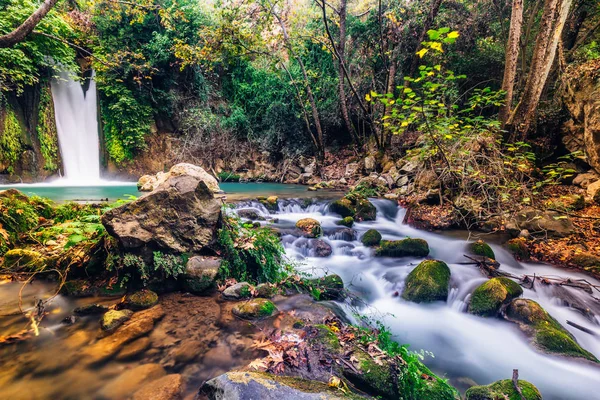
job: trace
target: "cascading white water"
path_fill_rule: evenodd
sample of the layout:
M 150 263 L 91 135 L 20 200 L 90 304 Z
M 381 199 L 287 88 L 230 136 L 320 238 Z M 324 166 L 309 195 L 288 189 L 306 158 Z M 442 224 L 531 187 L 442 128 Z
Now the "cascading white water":
M 64 178 L 61 184 L 86 185 L 90 186 L 96 184 L 100 181 L 100 157 L 98 130 L 96 85 L 92 75 L 86 92 L 80 82 L 74 80 L 71 72 L 63 71 L 58 78 L 53 79 L 51 83 L 51 90 L 54 103 L 59 146 L 64 170 Z
M 469 298 L 474 289 L 486 279 L 475 266 L 462 264 L 468 243 L 463 239 L 421 231 L 402 224 L 405 212 L 390 201 L 374 200 L 378 211 L 376 221 L 359 223 L 353 226 L 359 237 L 369 228 L 380 230 L 384 239 L 401 239 L 408 236 L 427 239 L 431 249 L 431 257 L 444 260 L 452 271 L 451 284 L 452 288 L 447 303 L 417 304 L 405 301 L 397 294 L 403 290 L 404 281 L 409 273 L 421 260 L 413 258 L 385 258 L 373 257 L 373 250 L 364 246 L 357 240 L 340 240 L 344 228 L 335 224 L 339 216 L 328 213 L 326 203 L 314 204 L 307 207 L 299 203 L 281 203 L 277 214 L 272 216 L 258 203 L 239 204 L 239 208 L 254 208 L 267 219 L 276 218 L 275 225 L 283 233 L 282 242 L 289 258 L 298 260 L 304 272 L 323 274 L 325 270 L 340 275 L 348 288 L 362 297 L 369 304 L 359 312 L 382 320 L 392 331 L 397 341 L 410 344 L 412 350 L 429 350 L 434 356 L 426 355 L 425 362 L 442 376 L 451 379 L 451 383 L 465 389 L 468 383 L 486 384 L 511 377 L 513 368 L 519 369 L 520 377 L 533 383 L 540 389 L 545 400 L 586 400 L 599 398 L 600 367 L 587 362 L 546 355 L 537 352 L 516 325 L 499 319 L 479 317 L 465 313 Z M 524 297 L 537 301 L 574 336 L 581 346 L 600 358 L 600 313 L 596 303 L 591 311 L 594 317 L 585 316 L 556 296 L 556 287 L 537 285 L 534 289 L 524 288 Z M 584 278 L 596 284 L 600 282 L 582 274 L 541 264 L 519 263 L 502 246 L 492 245 L 502 270 L 516 274 L 531 274 L 561 276 L 576 279 Z M 332 246 L 333 252 L 330 257 L 315 257 L 306 239 L 284 234 L 300 219 L 309 217 L 319 220 L 324 230 L 323 240 Z M 592 299 L 589 294 L 573 288 L 560 288 L 582 303 Z M 568 319 L 590 330 L 593 334 L 584 333 L 565 323 Z M 347 315 L 352 320 L 352 310 L 348 310 Z

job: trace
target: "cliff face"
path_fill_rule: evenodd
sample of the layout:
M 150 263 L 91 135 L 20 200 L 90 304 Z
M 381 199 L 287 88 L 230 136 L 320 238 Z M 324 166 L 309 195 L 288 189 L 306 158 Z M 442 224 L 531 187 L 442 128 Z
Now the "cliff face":
M 0 99 L 0 183 L 36 182 L 41 181 L 50 176 L 57 174 L 61 165 L 52 97 L 50 91 L 50 84 L 46 82 L 26 89 L 22 95 L 18 97 L 11 93 L 2 102 Z
M 583 64 L 570 66 L 564 75 L 561 94 L 563 102 L 572 118 L 563 126 L 563 142 L 569 151 L 584 151 L 587 157 L 587 161 L 596 171 L 600 173 L 600 60 L 594 60 Z

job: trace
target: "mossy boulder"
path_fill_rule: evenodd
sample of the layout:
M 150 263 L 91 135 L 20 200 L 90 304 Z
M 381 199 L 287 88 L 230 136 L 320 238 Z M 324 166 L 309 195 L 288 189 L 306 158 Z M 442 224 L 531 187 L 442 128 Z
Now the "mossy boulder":
M 376 249 L 375 256 L 382 257 L 426 257 L 430 251 L 428 244 L 425 240 L 416 238 L 406 238 L 406 239 L 395 241 L 382 240 L 378 248 Z
M 11 249 L 4 256 L 4 260 L 3 267 L 10 271 L 39 271 L 44 269 L 47 265 L 47 258 L 40 253 L 32 250 L 24 249 Z
M 3 234 L 0 234 L 0 255 L 5 253 L 19 241 L 19 235 L 27 232 L 38 226 L 41 217 L 46 218 L 51 217 L 51 212 L 50 203 L 43 199 L 34 196 L 30 198 L 16 189 L 0 190 L 0 226 Z
M 125 310 L 110 310 L 105 313 L 102 318 L 100 322 L 102 329 L 106 331 L 113 331 L 123 324 L 125 322 L 130 319 L 133 314 L 133 311 L 124 309 Z
M 527 261 L 530 257 L 530 253 L 528 248 L 526 244 L 526 238 L 515 238 L 507 241 L 507 246 L 508 250 L 512 253 L 514 257 L 518 260 Z
M 472 254 L 492 259 L 495 259 L 495 256 L 494 252 L 490 246 L 485 242 L 481 240 L 477 240 L 479 241 L 474 242 L 469 245 L 469 249 Z
M 158 302 L 158 295 L 154 292 L 148 289 L 142 289 L 126 296 L 125 302 L 127 306 L 133 310 L 141 310 L 149 308 L 157 304 Z
M 86 297 L 93 296 L 96 292 L 95 288 L 85 279 L 73 279 L 65 282 L 61 289 L 61 292 L 69 296 L 74 297 Z
M 232 310 L 233 314 L 241 318 L 246 319 L 255 319 L 262 318 L 270 316 L 277 311 L 276 307 L 270 300 L 262 298 L 255 298 L 239 304 L 235 305 Z
M 402 297 L 407 300 L 418 303 L 424 303 L 436 301 L 446 301 L 449 290 L 449 281 L 451 272 L 447 264 L 442 261 L 436 260 L 424 260 L 416 268 L 411 271 L 406 279 Z
M 278 197 L 276 196 L 270 196 L 268 197 L 260 197 L 259 196 L 258 201 L 265 206 L 268 210 L 273 211 L 277 210 L 278 206 Z
M 343 198 L 335 201 L 330 204 L 329 211 L 341 215 L 343 218 L 348 217 L 353 217 L 354 221 L 371 221 L 376 219 L 376 207 L 369 201 L 367 197 L 356 193 L 350 193 Z
M 252 291 L 254 290 L 253 286 L 246 282 L 239 282 L 225 289 L 222 294 L 225 299 L 235 300 L 239 299 L 250 298 L 252 295 Z
M 496 400 L 500 399 L 505 400 L 522 400 L 521 396 L 514 387 L 512 380 L 507 379 L 505 380 L 501 380 L 485 386 L 473 386 L 466 391 L 466 400 Z M 518 380 L 518 385 L 525 400 L 542 400 L 542 396 L 537 388 L 532 384 L 523 380 Z
M 381 242 L 382 238 L 381 234 L 375 229 L 368 229 L 364 234 L 361 239 L 361 241 L 365 246 L 370 247 L 378 246 Z
M 600 256 L 586 252 L 575 254 L 570 260 L 570 263 L 575 266 L 589 272 L 596 277 L 600 278 Z
M 256 297 L 265 298 L 272 298 L 277 292 L 277 286 L 269 283 L 262 283 L 258 285 L 255 287 Z
M 319 278 L 312 279 L 308 281 L 308 284 L 312 295 L 315 300 L 336 300 L 341 299 L 344 295 L 344 283 L 340 276 L 335 274 L 329 274 L 329 275 Z
M 311 238 L 316 238 L 322 235 L 322 229 L 320 224 L 317 220 L 310 218 L 305 218 L 297 221 L 295 226 L 302 231 L 305 236 Z
M 520 285 L 510 279 L 503 277 L 497 277 L 489 280 L 476 288 L 472 295 L 469 307 L 469 313 L 482 316 L 493 316 L 497 315 L 503 305 L 507 304 L 513 299 L 522 295 L 523 291 Z
M 323 346 L 329 353 L 335 354 L 339 354 L 342 348 L 338 337 L 332 330 L 329 326 L 322 324 L 318 324 L 313 326 L 313 332 L 311 332 L 310 341 L 313 345 Z
M 506 318 L 511 321 L 518 323 L 522 330 L 531 336 L 534 344 L 538 348 L 547 353 L 586 359 L 591 361 L 598 362 L 598 359 L 592 354 L 584 349 L 577 343 L 575 339 L 562 325 L 551 316 L 535 301 L 528 299 L 514 299 L 509 305 L 506 310 Z
M 339 225 L 348 227 L 352 227 L 354 223 L 354 218 L 351 216 L 347 216 L 340 220 L 336 221 L 336 225 Z

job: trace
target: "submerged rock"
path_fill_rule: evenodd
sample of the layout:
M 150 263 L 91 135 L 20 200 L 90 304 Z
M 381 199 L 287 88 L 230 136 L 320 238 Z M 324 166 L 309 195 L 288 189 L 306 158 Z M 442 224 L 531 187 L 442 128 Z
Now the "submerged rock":
M 163 367 L 158 364 L 150 364 L 144 364 L 125 371 L 106 385 L 100 393 L 101 398 L 116 399 L 127 399 L 143 386 L 160 378 L 166 375 L 166 372 Z
M 495 259 L 495 255 L 494 252 L 490 246 L 485 242 L 481 240 L 477 241 L 469 244 L 469 250 L 470 250 L 472 254 L 492 259 Z
M 379 247 L 376 249 L 375 256 L 384 257 L 426 257 L 429 253 L 430 250 L 428 244 L 425 240 L 421 239 L 406 238 L 406 239 L 395 241 L 382 240 Z
M 424 260 L 416 268 L 411 271 L 406 279 L 402 297 L 407 300 L 418 303 L 424 303 L 436 301 L 446 301 L 449 290 L 449 281 L 451 272 L 447 264 L 442 261 L 436 260 Z
M 132 310 L 108 310 L 103 316 L 100 323 L 103 330 L 108 331 L 112 331 L 119 327 L 125 322 L 130 319 L 133 314 Z
M 520 285 L 512 280 L 504 277 L 497 277 L 489 280 L 476 288 L 472 295 L 468 311 L 472 314 L 483 316 L 493 316 L 497 315 L 503 305 L 507 304 L 513 299 L 522 295 L 523 291 Z
M 313 239 L 315 240 L 311 240 L 309 244 L 310 248 L 314 251 L 314 255 L 317 257 L 328 257 L 332 254 L 333 250 L 331 246 L 326 242 L 322 240 L 318 239 Z
M 255 298 L 241 303 L 234 306 L 232 310 L 233 314 L 241 318 L 246 319 L 254 319 L 268 317 L 277 311 L 276 306 L 269 300 L 262 298 Z
M 500 399 L 515 400 L 521 400 L 521 397 L 515 388 L 512 380 L 507 379 L 505 380 L 501 380 L 485 386 L 473 386 L 466 391 L 466 400 L 496 400 Z M 525 400 L 542 400 L 541 394 L 533 384 L 523 380 L 518 380 L 518 385 Z
M 246 298 L 250 298 L 252 294 L 253 286 L 246 282 L 240 282 L 225 289 L 222 293 L 224 298 L 232 300 L 236 300 Z
M 158 295 L 154 292 L 147 289 L 143 289 L 126 296 L 125 303 L 132 309 L 137 311 L 149 308 L 157 304 L 158 302 Z
M 256 210 L 250 209 L 239 209 L 241 210 L 237 210 L 237 213 L 240 218 L 244 218 L 253 221 L 258 221 L 265 220 L 265 218 L 259 214 Z
M 534 345 L 541 350 L 548 353 L 587 359 L 598 363 L 598 359 L 592 354 L 584 349 L 577 343 L 575 339 L 562 325 L 551 316 L 535 301 L 528 299 L 515 299 L 509 305 L 506 310 L 506 318 L 511 321 L 518 323 L 522 330 L 532 337 Z
M 170 177 L 153 191 L 132 202 L 106 212 L 102 217 L 102 222 L 110 235 L 116 238 L 120 246 L 125 249 L 132 249 L 141 251 L 147 249 L 151 251 L 156 249 L 179 253 L 200 251 L 214 241 L 217 226 L 221 217 L 221 201 L 214 197 L 206 182 L 192 175 L 179 175 Z
M 179 374 L 170 374 L 153 381 L 145 385 L 134 393 L 133 400 L 179 400 L 181 397 L 183 385 L 183 377 Z
M 322 235 L 322 229 L 320 224 L 317 220 L 310 218 L 305 218 L 297 221 L 295 226 L 302 231 L 304 236 L 311 238 L 316 238 Z
M 216 280 L 221 264 L 221 259 L 216 257 L 211 257 L 195 256 L 190 258 L 186 264 L 185 271 L 183 275 L 183 283 L 184 289 L 192 293 L 201 295 L 212 292 L 216 287 Z
M 370 247 L 378 246 L 381 242 L 382 238 L 381 234 L 375 229 L 368 229 L 364 234 L 361 239 L 361 241 L 365 246 Z
M 210 380 L 203 385 L 200 391 L 211 400 L 218 400 L 222 399 L 233 400 L 259 399 L 264 400 L 281 400 L 285 399 L 312 400 L 340 400 L 349 398 L 335 388 L 330 387 L 325 383 L 289 377 L 283 377 L 265 373 L 255 372 L 229 372 Z

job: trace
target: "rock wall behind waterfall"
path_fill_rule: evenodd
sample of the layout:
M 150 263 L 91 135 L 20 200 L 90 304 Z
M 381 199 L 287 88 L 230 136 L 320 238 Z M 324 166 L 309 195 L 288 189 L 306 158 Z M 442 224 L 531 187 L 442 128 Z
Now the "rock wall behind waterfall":
M 29 87 L 18 97 L 13 93 L 6 94 L 6 100 L 0 103 L 0 183 L 36 182 L 41 181 L 50 176 L 58 174 L 61 164 L 56 133 L 56 126 L 54 116 L 54 107 L 50 93 L 50 87 L 48 82 L 44 82 L 37 85 Z

